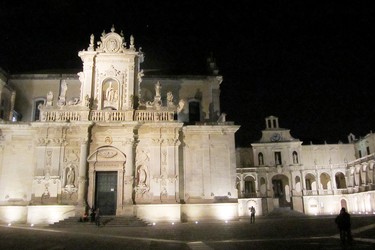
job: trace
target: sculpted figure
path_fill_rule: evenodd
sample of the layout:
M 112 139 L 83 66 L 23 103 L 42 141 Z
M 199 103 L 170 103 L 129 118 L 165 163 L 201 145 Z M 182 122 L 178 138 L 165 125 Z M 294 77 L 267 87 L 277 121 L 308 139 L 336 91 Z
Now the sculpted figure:
M 174 102 L 173 101 L 173 95 L 171 91 L 170 90 L 167 94 L 167 99 L 168 103 Z
M 138 185 L 139 187 L 143 187 L 146 186 L 146 182 L 147 176 L 146 170 L 144 165 L 141 165 L 138 169 Z
M 109 86 L 106 91 L 106 100 L 109 101 L 113 101 L 114 99 L 114 90 L 112 86 L 112 81 L 111 83 L 110 81 Z
M 53 92 L 51 91 L 50 90 L 47 94 L 47 99 L 46 106 L 52 106 L 53 104 Z
M 65 98 L 68 87 L 66 82 L 64 79 L 61 84 L 61 97 L 64 97 Z
M 160 96 L 161 86 L 160 82 L 158 82 L 155 84 L 155 88 L 156 96 Z
M 177 109 L 178 114 L 179 113 L 183 111 L 185 104 L 185 100 L 181 99 L 179 102 Z
M 74 186 L 74 177 L 75 179 L 74 169 L 71 167 L 69 167 L 69 169 L 67 173 L 67 183 L 66 181 L 67 185 L 65 186 Z

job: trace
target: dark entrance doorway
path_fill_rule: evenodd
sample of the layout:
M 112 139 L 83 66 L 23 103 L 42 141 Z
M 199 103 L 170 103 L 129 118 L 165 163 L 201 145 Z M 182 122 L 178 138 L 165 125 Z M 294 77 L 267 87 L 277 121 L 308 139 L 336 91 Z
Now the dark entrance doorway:
M 272 182 L 273 188 L 274 198 L 278 198 L 280 207 L 292 207 L 292 206 L 289 195 L 290 195 L 289 190 L 288 182 L 288 178 L 286 176 L 282 175 L 278 174 L 280 175 L 277 175 L 272 178 Z
M 100 209 L 100 215 L 116 215 L 117 191 L 117 172 L 96 172 L 96 182 L 95 203 L 95 207 Z

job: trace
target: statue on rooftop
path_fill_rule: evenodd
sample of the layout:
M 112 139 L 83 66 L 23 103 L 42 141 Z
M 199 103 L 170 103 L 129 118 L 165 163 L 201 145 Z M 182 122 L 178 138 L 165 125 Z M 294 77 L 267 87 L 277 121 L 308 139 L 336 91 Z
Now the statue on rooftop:
M 49 91 L 47 94 L 46 100 L 47 98 L 46 106 L 52 106 L 53 104 L 53 96 L 54 98 L 53 93 L 52 91 Z

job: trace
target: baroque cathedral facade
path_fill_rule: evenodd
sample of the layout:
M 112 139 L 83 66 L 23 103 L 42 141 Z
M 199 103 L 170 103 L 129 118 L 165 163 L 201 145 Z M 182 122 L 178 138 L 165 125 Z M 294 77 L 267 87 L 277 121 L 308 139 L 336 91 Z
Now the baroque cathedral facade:
M 249 215 L 248 208 L 252 206 L 256 207 L 258 215 L 266 214 L 277 208 L 284 207 L 305 213 L 324 214 L 338 211 L 339 207 L 346 206 L 350 211 L 371 212 L 375 210 L 373 158 L 375 147 L 374 138 L 371 134 L 360 140 L 353 139 L 349 144 L 325 145 L 304 145 L 297 139 L 292 138 L 288 130 L 279 128 L 277 117 L 266 117 L 266 128 L 260 141 L 252 144 L 250 148 L 235 148 L 235 134 L 239 126 L 226 120 L 220 109 L 220 87 L 223 77 L 219 75 L 213 60 L 208 60 L 210 71 L 208 75 L 170 76 L 150 75 L 141 67 L 145 57 L 143 52 L 135 47 L 135 40 L 132 35 L 127 39 L 113 28 L 108 33 L 103 32 L 98 40 L 91 34 L 88 47 L 77 54 L 82 59 L 82 71 L 71 74 L 8 74 L 0 71 L 1 122 L 0 127 L 0 222 L 51 223 L 68 217 L 81 216 L 90 208 L 98 207 L 103 215 L 135 216 L 148 221 L 188 221 L 209 219 L 232 220 Z

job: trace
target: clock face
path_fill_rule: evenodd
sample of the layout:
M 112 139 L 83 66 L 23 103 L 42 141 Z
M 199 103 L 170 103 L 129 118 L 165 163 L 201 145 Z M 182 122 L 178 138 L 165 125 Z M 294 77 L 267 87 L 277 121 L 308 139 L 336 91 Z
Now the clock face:
M 281 139 L 281 135 L 278 133 L 274 133 L 271 137 L 271 141 L 275 142 L 276 141 L 280 141 Z

